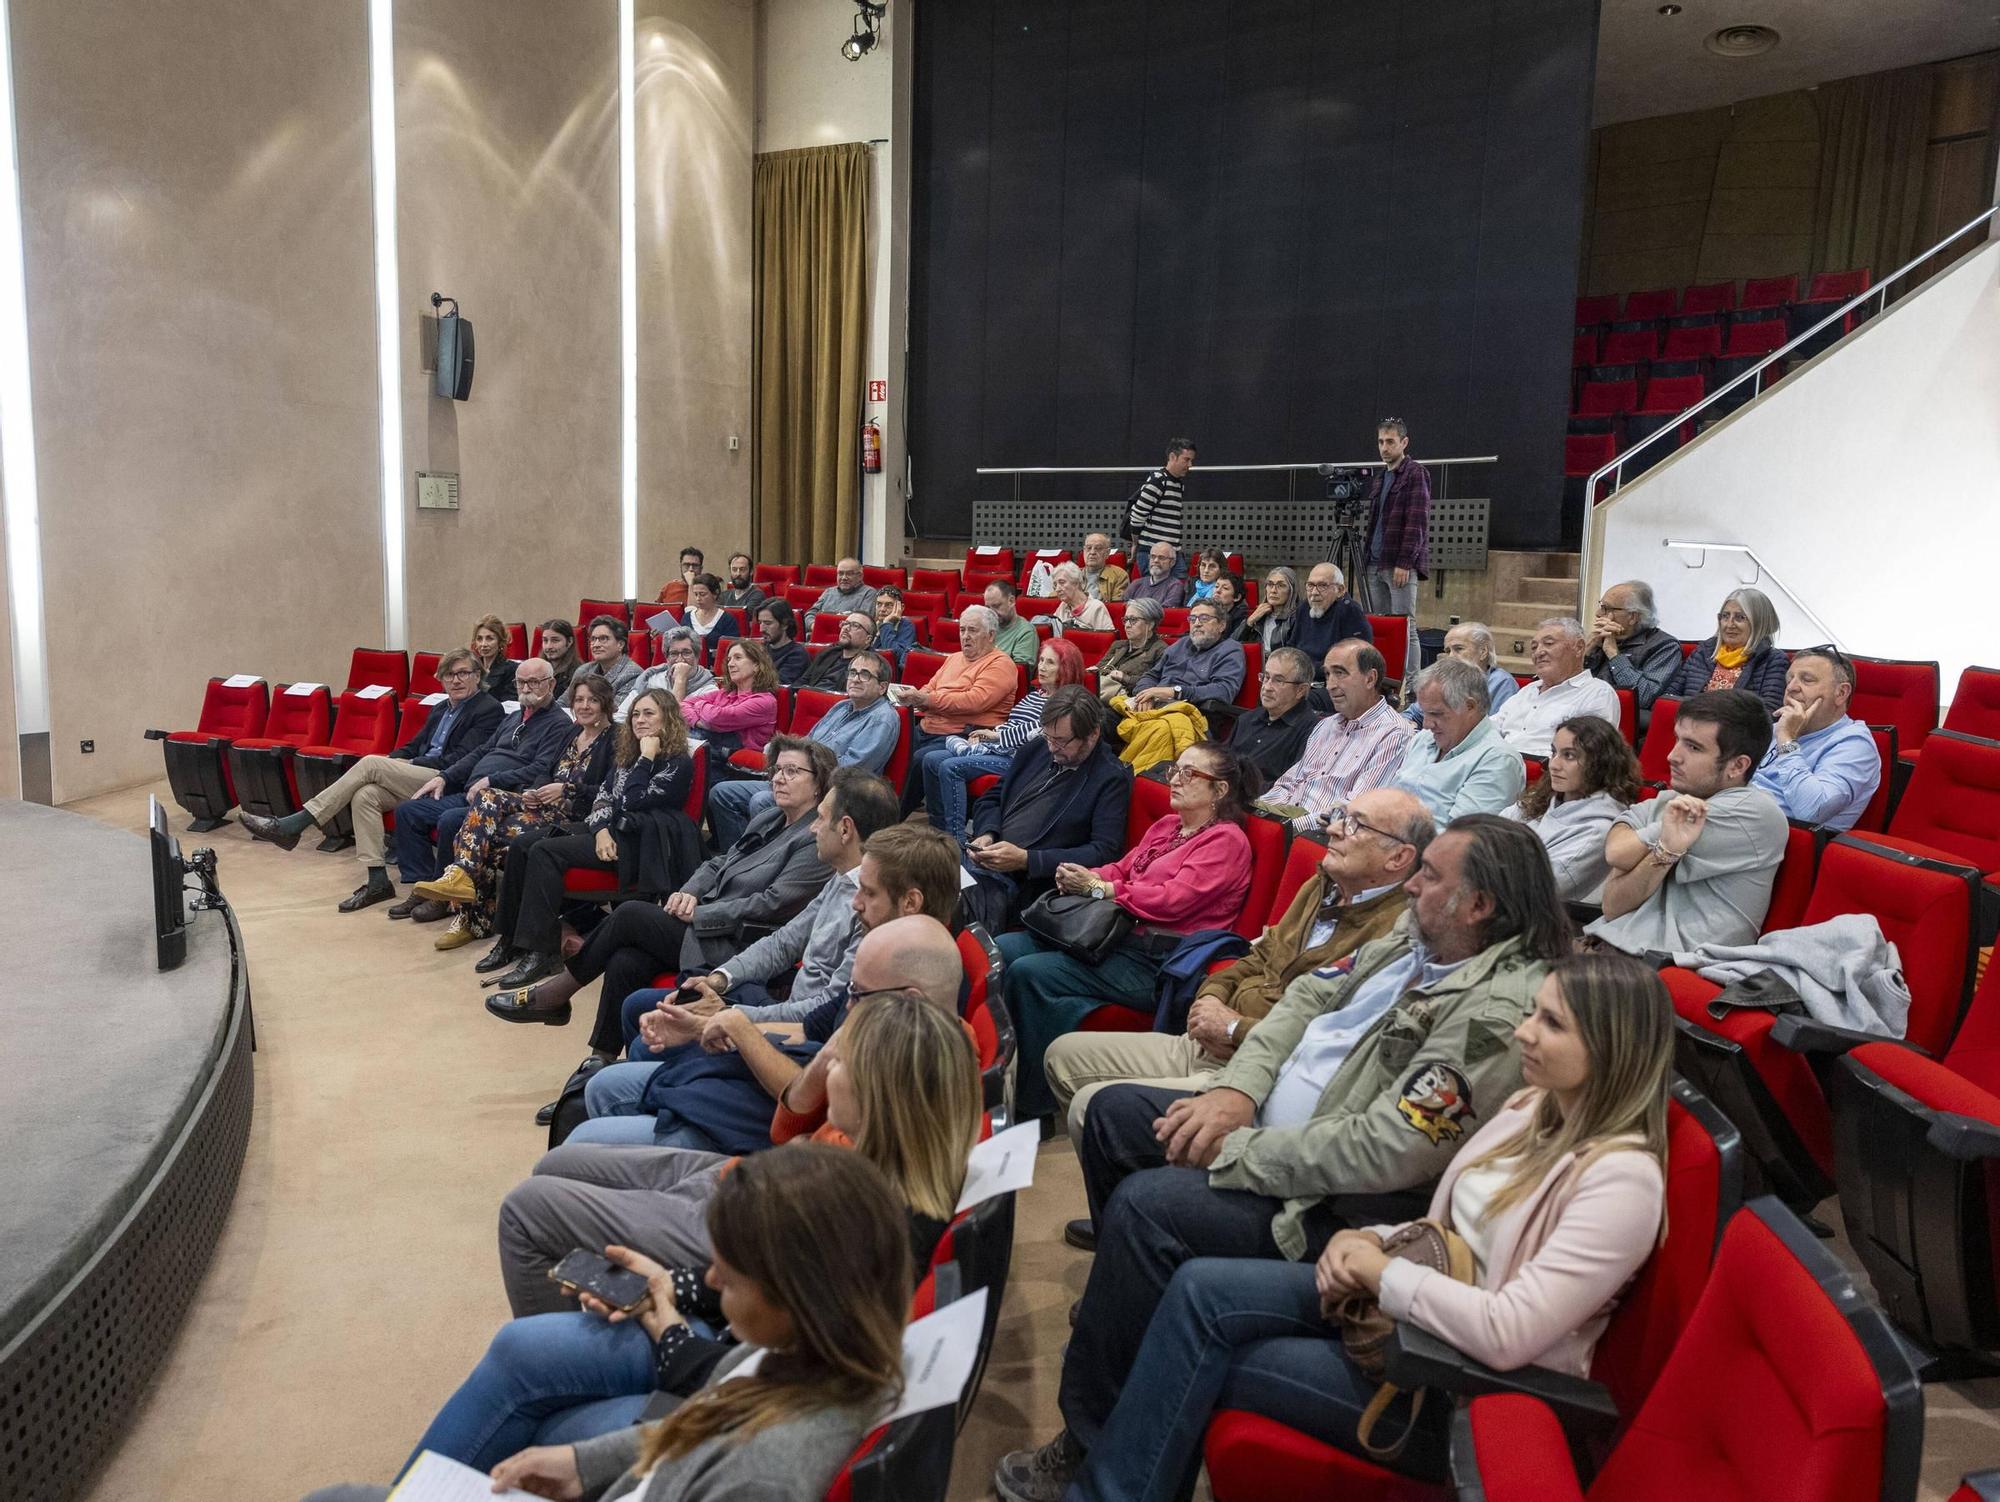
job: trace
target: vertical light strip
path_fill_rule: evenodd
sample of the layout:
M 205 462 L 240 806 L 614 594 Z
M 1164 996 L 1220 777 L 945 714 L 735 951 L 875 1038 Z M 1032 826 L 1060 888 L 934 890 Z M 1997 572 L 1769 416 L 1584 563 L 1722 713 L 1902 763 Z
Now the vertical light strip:
M 400 298 L 397 253 L 397 204 L 393 0 L 369 0 L 369 59 L 375 273 L 378 331 L 378 384 L 384 595 L 384 645 L 395 650 L 407 645 L 405 569 L 402 409 L 400 373 Z
M 3 481 L 17 730 L 18 736 L 45 735 L 50 728 L 37 474 L 27 320 L 24 254 L 9 5 L 0 0 L 0 477 Z
M 635 0 L 620 0 L 618 61 L 619 127 L 621 395 L 620 488 L 623 595 L 629 600 L 638 597 L 638 421 L 637 376 L 638 303 L 636 253 Z

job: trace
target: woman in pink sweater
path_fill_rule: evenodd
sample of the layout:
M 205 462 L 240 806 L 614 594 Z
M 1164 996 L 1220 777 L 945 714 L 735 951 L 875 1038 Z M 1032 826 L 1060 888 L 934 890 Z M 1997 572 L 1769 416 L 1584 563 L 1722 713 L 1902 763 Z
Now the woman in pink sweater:
M 1050 1115 L 1055 1105 L 1043 1072 L 1043 1054 L 1056 1037 L 1075 1029 L 1089 1012 L 1111 1003 L 1152 1015 L 1160 966 L 1186 933 L 1231 927 L 1239 915 L 1251 881 L 1251 848 L 1243 826 L 1262 782 L 1256 768 L 1220 742 L 1204 742 L 1184 749 L 1170 773 L 1171 812 L 1155 822 L 1134 848 L 1116 861 L 1093 869 L 1065 862 L 1054 870 L 1055 886 L 1064 893 L 1091 893 L 1113 900 L 1136 920 L 1131 936 L 1093 967 L 1021 931 L 1000 936 L 998 946 L 1004 962 L 1003 994 L 1018 1035 L 1017 1112 L 1023 1117 Z
M 1465 1142 L 1433 1194 L 1429 1215 L 1467 1239 L 1478 1266 L 1477 1284 L 1466 1284 L 1381 1251 L 1392 1225 L 1337 1232 L 1315 1265 L 1199 1258 L 1180 1267 L 1145 1337 L 1131 1378 L 1066 1496 L 1072 1499 L 1175 1499 L 1192 1488 L 1208 1418 L 1218 1408 L 1258 1412 L 1329 1444 L 1358 1453 L 1355 1427 L 1376 1386 L 1353 1367 L 1322 1310 L 1349 1292 L 1377 1293 L 1386 1312 L 1441 1337 L 1482 1363 L 1501 1370 L 1536 1364 L 1583 1376 L 1615 1300 L 1648 1258 L 1661 1237 L 1673 1011 L 1663 983 L 1640 962 L 1609 951 L 1570 957 L 1558 963 L 1536 997 L 1535 1010 L 1516 1030 L 1526 1088 Z M 1449 1404 L 1434 1399 L 1423 1406 L 1398 1466 L 1417 1475 L 1443 1477 Z M 1408 1424 L 1408 1398 L 1399 1396 L 1371 1436 L 1378 1445 L 1394 1440 Z
M 739 749 L 762 751 L 776 729 L 778 675 L 767 647 L 760 641 L 740 639 L 730 643 L 721 680 L 715 687 L 689 695 L 680 707 L 691 737 L 704 743 L 712 769 L 726 763 L 730 754 Z

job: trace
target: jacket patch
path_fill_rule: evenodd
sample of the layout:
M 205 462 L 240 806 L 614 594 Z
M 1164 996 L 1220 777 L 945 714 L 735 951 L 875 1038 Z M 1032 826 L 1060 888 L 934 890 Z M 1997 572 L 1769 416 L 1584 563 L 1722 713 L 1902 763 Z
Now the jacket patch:
M 1433 1145 L 1463 1137 L 1466 1131 L 1466 1122 L 1472 1118 L 1471 1090 L 1464 1074 L 1449 1064 L 1433 1062 L 1422 1066 L 1404 1083 L 1397 1100 L 1397 1111 L 1411 1128 L 1425 1136 Z

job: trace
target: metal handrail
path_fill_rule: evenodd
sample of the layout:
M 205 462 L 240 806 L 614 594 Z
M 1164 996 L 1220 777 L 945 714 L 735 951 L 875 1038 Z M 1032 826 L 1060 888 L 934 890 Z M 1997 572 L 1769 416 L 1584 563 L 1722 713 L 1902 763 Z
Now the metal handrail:
M 1764 577 L 1781 590 L 1817 628 L 1825 640 L 1845 650 L 1845 645 L 1829 625 L 1815 613 L 1791 587 L 1785 584 L 1753 548 L 1737 543 L 1664 539 L 1661 545 L 1665 548 L 1704 552 L 1712 551 L 1741 554 L 1749 558 Z M 1703 564 L 1684 565 L 1691 569 L 1703 566 Z
M 1315 461 L 1299 463 L 1241 464 L 1207 464 L 1198 466 L 1204 472 L 1290 472 L 1287 500 L 1296 501 L 1296 479 L 1299 472 L 1329 469 L 1362 469 L 1383 467 L 1379 459 L 1347 461 Z M 1113 466 L 1063 466 L 975 467 L 974 475 L 1013 475 L 1013 499 L 1019 503 L 1022 475 L 1093 474 L 1148 474 L 1158 465 L 1117 465 Z M 1445 472 L 1439 498 L 1444 498 L 1448 488 L 1449 469 L 1453 466 L 1498 463 L 1498 455 L 1446 458 L 1426 458 L 1421 461 L 1427 469 L 1439 469 Z
M 1880 297 L 1885 312 L 1887 289 L 1962 237 L 2000 215 L 1998 203 L 1841 306 L 1789 342 L 1679 414 L 1672 421 L 1644 437 L 1590 475 L 1585 491 L 1584 523 L 1579 549 L 1579 586 L 1584 610 L 1589 606 L 1593 522 L 1597 501 L 1597 487 L 1608 476 L 1616 476 L 1612 489 L 1604 496 L 1607 502 L 1623 489 L 1622 473 L 1628 460 L 1671 432 L 1678 433 L 1681 427 L 1745 382 L 1755 378 L 1832 323 L 1873 298 Z

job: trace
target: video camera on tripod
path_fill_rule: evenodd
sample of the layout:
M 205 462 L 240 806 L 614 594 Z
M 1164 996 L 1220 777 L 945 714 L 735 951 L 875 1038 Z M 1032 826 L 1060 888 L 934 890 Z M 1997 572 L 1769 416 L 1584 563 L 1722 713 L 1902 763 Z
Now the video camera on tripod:
M 1366 566 L 1369 520 L 1368 494 L 1370 487 L 1370 474 L 1366 469 L 1320 464 L 1317 471 L 1324 480 L 1326 498 L 1333 507 L 1336 531 L 1330 559 L 1341 571 L 1350 589 L 1355 589 Z

